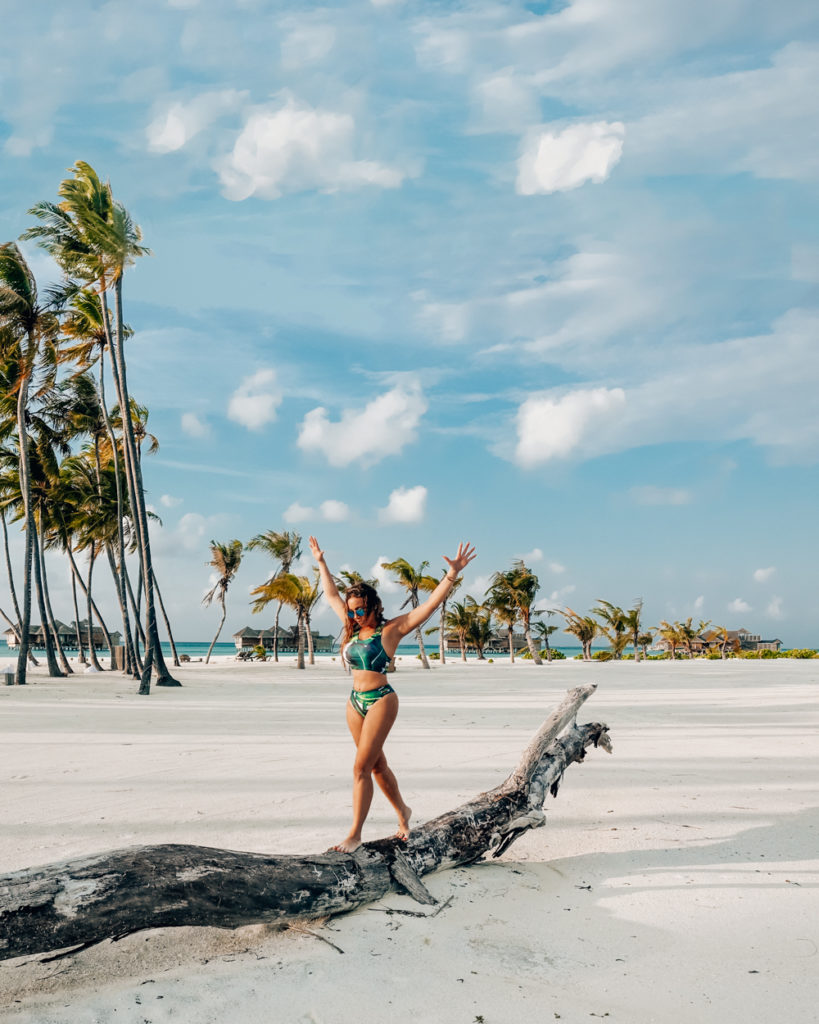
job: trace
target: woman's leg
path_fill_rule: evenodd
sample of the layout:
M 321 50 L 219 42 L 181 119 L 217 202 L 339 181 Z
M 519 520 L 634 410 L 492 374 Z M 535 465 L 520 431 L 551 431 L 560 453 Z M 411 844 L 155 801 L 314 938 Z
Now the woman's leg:
M 373 792 L 372 776 L 379 759 L 383 759 L 382 748 L 398 713 L 398 696 L 392 693 L 380 699 L 370 707 L 366 717 L 362 717 L 348 701 L 347 708 L 347 722 L 357 746 L 353 775 L 353 821 L 348 837 L 333 848 L 345 852 L 351 852 L 361 844 L 361 830 L 370 808 Z M 397 783 L 392 791 L 397 794 Z M 386 768 L 385 758 L 382 763 Z

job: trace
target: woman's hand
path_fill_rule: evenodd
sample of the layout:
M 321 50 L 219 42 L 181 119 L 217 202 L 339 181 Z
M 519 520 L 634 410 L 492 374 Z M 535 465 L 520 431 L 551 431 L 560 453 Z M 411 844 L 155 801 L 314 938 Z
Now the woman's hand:
M 311 553 L 314 559 L 319 562 L 323 561 L 324 557 L 324 551 L 320 549 L 317 539 L 311 535 L 309 538 L 309 542 Z
M 456 577 L 461 573 L 468 563 L 472 561 L 476 556 L 476 552 L 474 547 L 470 547 L 469 542 L 465 544 L 460 542 L 456 556 L 453 559 L 443 556 L 444 560 L 453 571 Z

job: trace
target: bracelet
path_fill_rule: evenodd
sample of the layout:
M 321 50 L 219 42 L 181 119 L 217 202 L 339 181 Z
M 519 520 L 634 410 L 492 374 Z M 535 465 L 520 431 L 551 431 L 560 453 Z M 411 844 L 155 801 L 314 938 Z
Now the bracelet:
M 457 580 L 457 575 L 454 579 L 449 577 L 448 574 L 445 574 L 445 578 L 452 586 Z

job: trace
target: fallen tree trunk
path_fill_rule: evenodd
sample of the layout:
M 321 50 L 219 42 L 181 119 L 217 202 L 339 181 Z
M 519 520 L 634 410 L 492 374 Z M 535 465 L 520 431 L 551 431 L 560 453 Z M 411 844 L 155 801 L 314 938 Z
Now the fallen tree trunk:
M 405 891 L 422 903 L 435 904 L 420 876 L 439 869 L 476 862 L 490 852 L 497 858 L 525 831 L 544 824 L 543 803 L 548 792 L 555 795 L 568 764 L 583 760 L 588 745 L 611 750 L 606 726 L 598 723 L 576 726 L 577 709 L 597 687 L 587 686 L 570 690 L 533 739 L 514 772 L 500 786 L 414 830 L 407 844 L 393 838 L 365 843 L 351 855 L 333 851 L 313 856 L 274 856 L 176 844 L 136 847 L 0 876 L 0 959 L 93 944 L 148 928 L 180 926 L 213 926 L 227 928 L 262 922 L 280 923 L 344 913 L 381 897 L 391 890 Z

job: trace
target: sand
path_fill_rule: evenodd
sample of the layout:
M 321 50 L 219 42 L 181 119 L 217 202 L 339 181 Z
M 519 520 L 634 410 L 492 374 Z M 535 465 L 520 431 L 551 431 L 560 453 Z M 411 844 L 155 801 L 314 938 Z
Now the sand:
M 584 764 L 570 767 L 559 797 L 547 803 L 548 825 L 522 838 L 498 861 L 425 877 L 431 892 L 452 904 L 434 919 L 386 913 L 389 908 L 427 911 L 399 895 L 305 931 L 274 932 L 262 925 L 236 930 L 178 929 L 148 931 L 45 965 L 36 956 L 0 963 L 0 1019 L 21 1024 L 288 1022 L 331 1024 L 419 1021 L 471 1024 L 613 1022 L 815 1022 L 819 1000 L 819 661 L 651 663 L 449 664 L 427 672 L 405 657 L 394 679 L 403 706 L 386 751 L 407 798 L 422 821 L 501 781 L 565 688 L 590 681 L 600 685 L 579 718 L 609 723 L 615 755 L 592 750 Z M 0 872 L 139 843 L 185 842 L 267 852 L 306 853 L 324 850 L 347 832 L 352 745 L 344 725 L 345 678 L 331 661 L 298 673 L 290 659 L 280 665 L 194 664 L 178 671 L 184 687 L 138 698 L 130 681 L 108 674 L 54 681 L 35 675 L 27 688 L 0 688 L 0 737 L 4 783 L 0 789 Z M 395 824 L 384 798 L 377 794 L 365 838 L 390 834 Z

